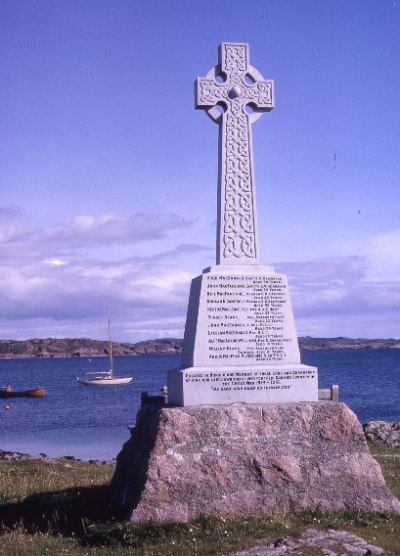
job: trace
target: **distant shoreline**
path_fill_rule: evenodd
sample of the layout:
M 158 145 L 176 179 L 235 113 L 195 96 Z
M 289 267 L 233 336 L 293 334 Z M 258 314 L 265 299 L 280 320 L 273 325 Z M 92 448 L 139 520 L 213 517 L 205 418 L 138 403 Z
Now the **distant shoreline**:
M 103 341 L 87 339 L 60 339 L 46 338 L 48 339 L 12 340 L 0 340 L 0 359 L 57 358 L 101 357 L 108 356 L 109 345 L 107 341 Z M 299 338 L 299 345 L 301 350 L 351 349 L 355 350 L 366 349 L 400 349 L 400 339 L 366 339 L 362 338 L 354 339 L 345 337 L 327 338 L 314 338 L 308 336 Z M 150 354 L 178 354 L 182 352 L 183 339 L 164 338 L 133 343 L 127 343 L 113 342 L 113 356 L 134 356 Z
M 0 340 L 0 359 L 25 358 L 74 358 L 87 357 L 91 358 L 100 357 L 104 357 L 109 355 L 109 342 L 105 341 L 82 338 L 71 339 L 69 338 L 62 339 L 46 338 L 47 339 L 11 340 Z M 182 340 L 167 338 L 140 342 L 136 343 L 127 343 L 113 342 L 113 356 L 133 356 L 149 354 L 173 354 L 180 353 L 182 348 Z
M 49 463 L 54 462 L 61 460 L 84 462 L 91 464 L 104 465 L 116 465 L 116 457 L 111 459 L 91 459 L 85 460 L 74 456 L 66 455 L 54 457 L 51 457 L 44 453 L 37 454 L 20 452 L 16 451 L 4 450 L 0 448 L 0 461 L 41 461 Z

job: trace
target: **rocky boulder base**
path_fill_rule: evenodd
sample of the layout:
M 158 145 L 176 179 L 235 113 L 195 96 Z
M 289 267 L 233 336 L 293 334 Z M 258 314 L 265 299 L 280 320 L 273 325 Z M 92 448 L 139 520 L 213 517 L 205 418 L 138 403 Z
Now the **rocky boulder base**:
M 386 487 L 380 467 L 370 455 L 362 428 L 356 416 L 345 404 L 329 402 L 313 402 L 272 405 L 243 405 L 154 409 L 146 406 L 138 412 L 136 427 L 117 459 L 116 471 L 111 486 L 117 504 L 123 514 L 138 522 L 149 521 L 177 521 L 184 522 L 206 515 L 230 517 L 245 517 L 253 515 L 274 515 L 307 510 L 321 510 L 332 511 L 349 508 L 400 513 L 400 503 Z
M 367 440 L 377 442 L 387 446 L 391 448 L 400 448 L 400 421 L 389 423 L 391 422 L 377 421 L 372 421 L 363 425 L 364 432 Z

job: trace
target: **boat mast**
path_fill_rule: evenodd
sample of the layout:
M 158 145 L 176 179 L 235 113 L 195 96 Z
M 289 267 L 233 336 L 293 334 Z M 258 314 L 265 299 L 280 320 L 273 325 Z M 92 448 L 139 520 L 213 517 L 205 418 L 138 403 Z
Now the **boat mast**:
M 110 374 L 112 377 L 114 371 L 113 366 L 113 353 L 112 344 L 111 325 L 110 313 L 110 309 L 108 306 L 108 323 L 109 343 L 109 349 L 110 369 Z

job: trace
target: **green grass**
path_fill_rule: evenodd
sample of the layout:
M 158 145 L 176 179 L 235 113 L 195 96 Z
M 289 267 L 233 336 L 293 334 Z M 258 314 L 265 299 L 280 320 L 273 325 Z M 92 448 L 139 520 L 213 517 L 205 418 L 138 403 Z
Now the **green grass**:
M 384 474 L 386 483 L 395 496 L 400 500 L 400 448 L 386 448 L 374 443 L 369 443 L 371 453 L 380 465 Z M 399 536 L 400 538 L 400 531 Z
M 49 462 L 38 460 L 29 460 L 16 462 L 12 461 L 0 461 L 0 504 L 6 502 L 17 502 L 33 494 L 46 493 L 72 488 L 81 485 L 86 487 L 104 485 L 111 479 L 114 469 L 113 465 L 90 464 L 86 462 L 62 458 Z
M 109 501 L 107 485 L 113 473 L 113 466 L 92 464 L 61 459 L 54 462 L 29 461 L 23 462 L 0 461 L 0 517 L 3 521 L 0 540 L 0 554 L 11 556 L 67 555 L 72 554 L 79 556 L 105 555 L 118 556 L 216 556 L 255 545 L 258 540 L 268 537 L 280 537 L 299 534 L 308 528 L 326 529 L 330 528 L 343 529 L 365 538 L 368 542 L 383 547 L 387 554 L 400 554 L 400 517 L 353 510 L 335 513 L 308 512 L 298 516 L 255 517 L 247 520 L 233 520 L 206 518 L 187 524 L 152 524 L 142 525 L 121 523 L 113 518 L 113 508 Z M 373 445 L 370 449 L 382 467 L 388 485 L 400 499 L 400 456 L 400 450 L 383 450 Z

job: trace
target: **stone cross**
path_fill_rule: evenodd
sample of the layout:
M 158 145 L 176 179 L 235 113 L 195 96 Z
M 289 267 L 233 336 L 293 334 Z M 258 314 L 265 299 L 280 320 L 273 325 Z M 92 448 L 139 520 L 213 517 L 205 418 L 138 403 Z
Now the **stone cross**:
M 263 112 L 273 110 L 273 81 L 264 80 L 262 76 L 249 62 L 249 48 L 247 44 L 235 43 L 222 43 L 219 47 L 219 64 L 210 70 L 205 78 L 198 78 L 196 89 L 196 108 L 205 110 L 212 120 L 218 123 L 220 131 L 217 236 L 217 264 L 226 265 L 252 265 L 259 264 L 257 230 L 254 190 L 254 178 L 252 156 L 251 124 L 257 120 Z

